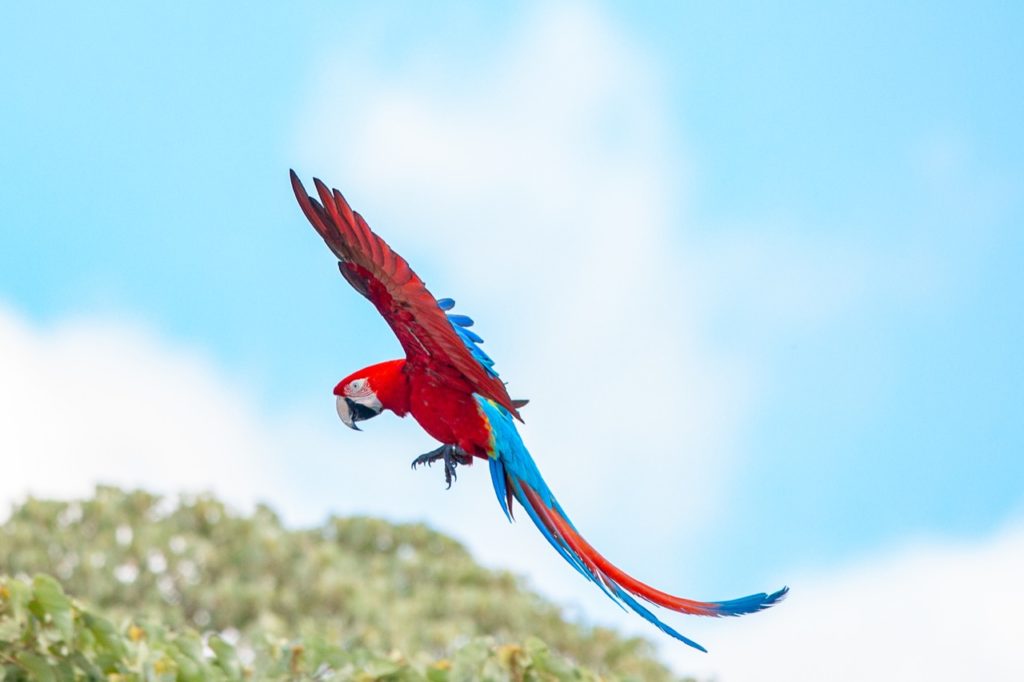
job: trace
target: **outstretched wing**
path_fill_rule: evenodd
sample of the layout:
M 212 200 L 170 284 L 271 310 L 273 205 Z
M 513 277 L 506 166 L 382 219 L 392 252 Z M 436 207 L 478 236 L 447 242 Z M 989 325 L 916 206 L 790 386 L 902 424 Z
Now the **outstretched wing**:
M 331 191 L 319 179 L 313 178 L 320 202 L 308 195 L 295 172 L 290 171 L 291 183 L 299 204 L 308 219 L 338 259 L 340 272 L 350 284 L 373 303 L 395 333 L 410 363 L 432 368 L 449 367 L 471 385 L 474 392 L 490 398 L 519 418 L 519 414 L 503 383 L 491 369 L 489 362 L 482 362 L 472 334 L 469 344 L 464 339 L 466 330 L 460 325 L 468 319 L 460 316 L 451 321 L 442 308 L 451 305 L 446 298 L 439 303 L 405 261 L 371 230 L 361 215 L 352 210 L 338 189 Z

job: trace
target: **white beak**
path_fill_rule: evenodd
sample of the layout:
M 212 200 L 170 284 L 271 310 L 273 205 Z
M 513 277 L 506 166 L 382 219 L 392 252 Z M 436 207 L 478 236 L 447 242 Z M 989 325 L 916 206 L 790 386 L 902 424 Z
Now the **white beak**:
M 352 412 L 346 399 L 344 396 L 337 396 L 336 401 L 336 406 L 337 412 L 340 418 L 345 425 L 354 430 L 360 431 L 353 418 Z

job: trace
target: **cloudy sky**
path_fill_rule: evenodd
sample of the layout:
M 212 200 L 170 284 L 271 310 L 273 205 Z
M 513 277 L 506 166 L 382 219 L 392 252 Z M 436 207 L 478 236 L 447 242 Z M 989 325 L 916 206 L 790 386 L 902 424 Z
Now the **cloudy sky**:
M 747 2 L 697 9 L 676 3 L 521 3 L 346 6 L 341 3 L 217 6 L 187 2 L 159 8 L 83 5 L 9 8 L 0 32 L 0 506 L 33 494 L 85 495 L 98 480 L 168 491 L 212 489 L 240 507 L 266 499 L 297 525 L 353 511 L 428 522 L 464 540 L 485 563 L 515 569 L 578 617 L 650 635 L 679 670 L 744 679 L 1005 679 L 1024 676 L 1016 615 L 1024 606 L 1024 249 L 1024 48 L 1018 36 L 1024 13 L 1001 3 L 859 3 L 854 7 L 792 2 L 785 11 Z M 724 598 L 791 585 L 791 599 L 770 612 L 726 623 L 667 618 L 712 651 L 700 656 L 623 614 L 570 571 L 527 524 L 505 525 L 484 469 L 467 469 L 448 493 L 438 470 L 409 472 L 409 459 L 435 446 L 411 421 L 382 416 L 356 435 L 336 421 L 330 390 L 339 377 L 401 351 L 378 315 L 338 277 L 331 258 L 296 207 L 286 179 L 289 167 L 337 186 L 438 294 L 473 316 L 514 396 L 530 398 L 523 435 L 554 490 L 587 538 L 625 570 L 692 599 Z

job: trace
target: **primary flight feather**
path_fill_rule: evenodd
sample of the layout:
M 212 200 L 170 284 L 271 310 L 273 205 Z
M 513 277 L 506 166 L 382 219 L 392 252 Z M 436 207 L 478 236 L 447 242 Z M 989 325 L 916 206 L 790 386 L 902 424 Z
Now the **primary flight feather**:
M 478 346 L 483 340 L 470 329 L 474 322 L 467 316 L 449 312 L 455 304 L 451 299 L 436 299 L 404 260 L 371 230 L 360 214 L 352 210 L 340 192 L 314 178 L 318 198 L 310 197 L 293 170 L 290 182 L 304 214 L 338 259 L 338 268 L 346 280 L 376 307 L 397 336 L 407 357 L 372 365 L 345 377 L 334 389 L 338 413 L 345 425 L 358 430 L 357 424 L 389 410 L 400 416 L 411 415 L 441 446 L 413 460 L 413 467 L 442 460 L 449 487 L 458 464 L 469 465 L 474 457 L 488 461 L 492 483 L 503 512 L 512 521 L 514 501 L 519 503 L 548 542 L 573 567 L 617 603 L 626 606 L 669 635 L 702 651 L 706 650 L 659 619 L 641 601 L 682 613 L 709 616 L 738 616 L 767 608 L 784 598 L 789 588 L 725 601 L 703 602 L 675 597 L 636 580 L 601 556 L 578 532 L 547 485 L 517 432 L 515 422 L 525 401 L 511 399 L 487 354 Z

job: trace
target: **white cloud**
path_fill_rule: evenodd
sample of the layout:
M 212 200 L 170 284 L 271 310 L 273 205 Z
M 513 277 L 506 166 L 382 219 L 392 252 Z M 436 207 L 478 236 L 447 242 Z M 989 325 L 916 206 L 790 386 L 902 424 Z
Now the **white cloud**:
M 36 329 L 11 311 L 0 306 L 0 412 L 3 416 L 0 441 L 4 462 L 0 483 L 0 501 L 8 503 L 27 494 L 68 497 L 90 494 L 96 482 L 144 486 L 161 491 L 214 490 L 236 505 L 246 506 L 262 495 L 272 499 L 279 463 L 273 456 L 256 410 L 244 398 L 244 392 L 232 388 L 197 354 L 173 348 L 140 328 L 82 320 L 64 322 L 51 329 Z
M 394 518 L 431 518 L 430 497 L 442 487 L 439 470 L 413 476 L 405 466 L 428 442 L 411 420 L 369 424 L 363 437 L 345 430 L 334 414 L 329 396 L 319 405 L 282 414 L 267 412 L 248 396 L 246 387 L 228 378 L 194 348 L 171 344 L 141 325 L 101 319 L 70 319 L 46 328 L 32 324 L 11 309 L 0 305 L 0 415 L 0 452 L 4 453 L 4 469 L 0 478 L 0 508 L 27 495 L 63 497 L 90 495 L 96 482 L 140 487 L 167 493 L 212 491 L 243 510 L 261 499 L 274 504 L 292 523 L 316 523 L 331 510 L 347 513 L 363 512 Z M 447 525 L 441 510 L 430 519 L 441 528 Z M 501 518 L 500 510 L 494 508 L 494 522 Z
M 1017 525 L 979 542 L 954 544 L 929 542 L 894 551 L 833 571 L 793 579 L 796 587 L 782 607 L 755 616 L 698 628 L 712 652 L 702 660 L 666 646 L 662 651 L 682 669 L 699 672 L 723 682 L 750 680 L 826 681 L 837 682 L 882 679 L 930 682 L 969 680 L 1024 680 L 1024 649 L 1021 645 L 1020 613 L 1024 611 L 1024 592 L 1020 585 L 1024 569 L 1024 527 Z

